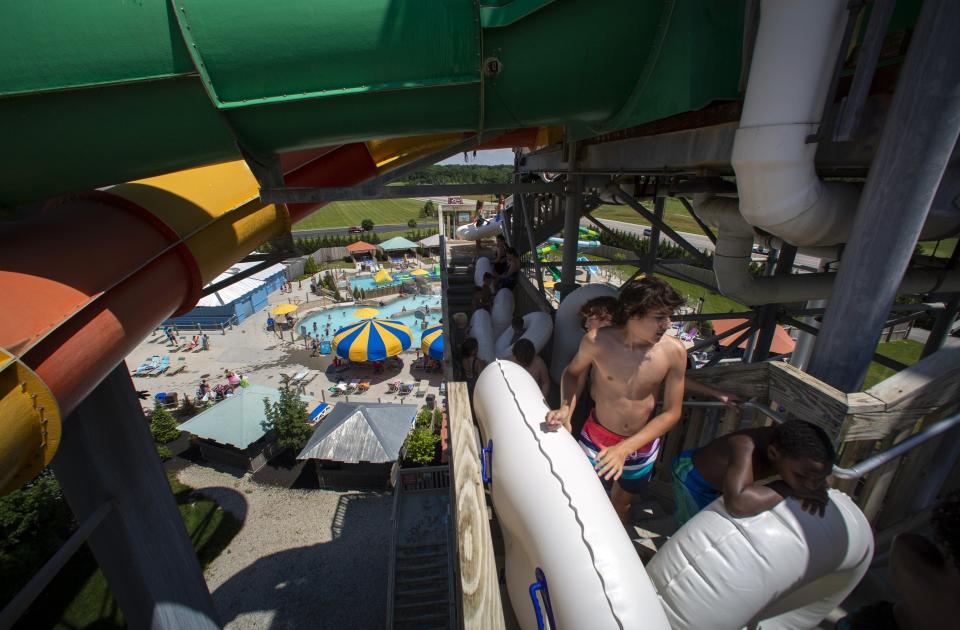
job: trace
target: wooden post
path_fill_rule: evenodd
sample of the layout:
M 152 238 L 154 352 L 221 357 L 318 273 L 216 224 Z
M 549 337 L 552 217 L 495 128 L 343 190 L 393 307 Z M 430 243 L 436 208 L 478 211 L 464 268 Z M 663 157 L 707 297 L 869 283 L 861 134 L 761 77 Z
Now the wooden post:
M 453 480 L 453 504 L 456 522 L 461 601 L 461 616 L 463 628 L 504 629 L 505 624 L 487 510 L 485 493 L 480 474 L 479 453 L 466 382 L 450 382 L 446 388 L 450 415 L 450 433 Z

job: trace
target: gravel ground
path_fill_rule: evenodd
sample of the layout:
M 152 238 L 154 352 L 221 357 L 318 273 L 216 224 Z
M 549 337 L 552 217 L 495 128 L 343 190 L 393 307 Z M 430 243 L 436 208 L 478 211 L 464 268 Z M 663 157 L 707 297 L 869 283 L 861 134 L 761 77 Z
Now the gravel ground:
M 240 477 L 193 464 L 179 472 L 180 481 L 199 490 L 245 522 L 241 531 L 207 570 L 205 576 L 222 621 L 227 629 L 294 628 L 381 628 L 385 626 L 387 573 L 392 497 L 386 493 L 337 492 L 324 490 L 297 490 L 261 485 L 246 476 Z

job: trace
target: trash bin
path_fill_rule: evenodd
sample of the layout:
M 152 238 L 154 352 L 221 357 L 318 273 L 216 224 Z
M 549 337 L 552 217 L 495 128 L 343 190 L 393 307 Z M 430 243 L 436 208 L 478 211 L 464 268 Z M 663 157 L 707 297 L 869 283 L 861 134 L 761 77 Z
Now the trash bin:
M 425 400 L 425 404 L 428 409 L 433 410 L 435 407 L 435 395 L 431 393 L 426 395 Z

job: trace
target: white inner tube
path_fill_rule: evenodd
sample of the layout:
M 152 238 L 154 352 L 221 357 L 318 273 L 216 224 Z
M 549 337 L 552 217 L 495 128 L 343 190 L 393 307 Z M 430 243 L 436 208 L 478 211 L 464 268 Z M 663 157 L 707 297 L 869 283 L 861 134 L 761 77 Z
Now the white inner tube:
M 488 366 L 479 377 L 474 394 L 474 406 L 486 447 L 488 439 L 494 444 L 487 468 L 492 478 L 492 499 L 505 540 L 507 588 L 515 615 L 524 630 L 538 628 L 528 587 L 535 581 L 534 569 L 541 568 L 545 576 L 557 628 L 628 629 L 668 630 L 669 625 L 651 583 L 593 468 L 572 436 L 565 431 L 545 432 L 542 427 L 547 408 L 536 382 L 522 367 L 511 362 L 497 361 Z
M 462 239 L 467 240 L 477 240 L 494 236 L 502 232 L 502 218 L 499 214 L 479 227 L 473 222 L 459 226 L 456 230 L 457 235 Z
M 479 257 L 475 264 L 475 273 L 474 278 L 476 287 L 483 287 L 483 277 L 485 273 L 492 273 L 492 265 L 490 259 L 486 257 Z
M 816 627 L 853 589 L 867 571 L 873 554 L 873 536 L 869 523 L 856 505 L 842 492 L 830 490 L 830 500 L 823 518 L 805 513 L 798 500 L 788 499 L 766 512 L 747 518 L 731 518 L 724 508 L 722 498 L 713 502 L 688 522 L 664 545 L 647 566 L 671 625 L 675 630 L 713 628 L 806 629 Z
M 515 307 L 515 302 L 512 290 L 505 288 L 498 291 L 494 299 L 491 312 L 493 327 L 494 337 L 497 338 L 511 325 Z
M 483 309 L 477 309 L 471 317 L 468 336 L 476 338 L 478 342 L 478 352 L 477 356 L 485 362 L 489 363 L 495 359 L 493 328 L 490 313 Z
M 556 383 L 560 383 L 563 371 L 570 362 L 577 352 L 584 333 L 580 323 L 579 311 L 583 304 L 596 297 L 607 296 L 617 297 L 617 289 L 605 284 L 589 284 L 580 287 L 568 295 L 561 303 L 555 315 L 555 332 L 551 356 L 550 377 Z
M 539 311 L 533 311 L 523 316 L 524 326 L 524 332 L 519 339 L 529 339 L 533 344 L 536 352 L 539 353 L 546 345 L 553 331 L 553 321 L 549 314 Z M 511 325 L 496 339 L 495 352 L 497 358 L 506 358 L 512 355 L 512 345 L 511 340 L 514 333 Z

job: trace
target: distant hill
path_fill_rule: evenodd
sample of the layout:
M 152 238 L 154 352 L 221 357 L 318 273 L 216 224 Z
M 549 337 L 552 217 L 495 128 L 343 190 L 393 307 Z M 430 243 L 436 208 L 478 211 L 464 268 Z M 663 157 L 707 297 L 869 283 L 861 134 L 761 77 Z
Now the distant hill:
M 509 183 L 512 181 L 513 167 L 508 165 L 498 165 L 494 166 L 482 165 L 433 165 L 425 169 L 409 175 L 404 179 L 404 183 L 412 185 L 437 184 Z

